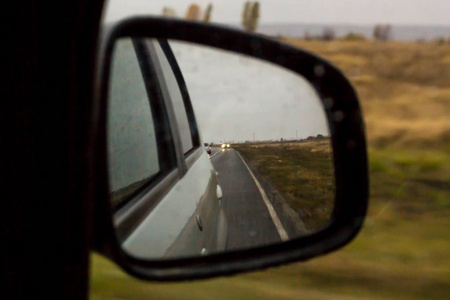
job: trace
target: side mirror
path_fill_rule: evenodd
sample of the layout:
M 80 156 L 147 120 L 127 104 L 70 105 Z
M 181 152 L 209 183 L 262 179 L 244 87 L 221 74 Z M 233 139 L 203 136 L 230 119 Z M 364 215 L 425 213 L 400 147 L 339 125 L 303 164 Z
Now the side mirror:
M 93 144 L 98 150 L 99 174 L 95 207 L 95 249 L 110 258 L 130 273 L 141 278 L 156 280 L 176 280 L 207 277 L 258 269 L 311 258 L 338 249 L 352 240 L 360 229 L 366 214 L 368 194 L 367 156 L 362 116 L 354 89 L 338 69 L 315 55 L 266 37 L 222 27 L 178 20 L 151 18 L 132 18 L 115 25 L 105 35 L 99 57 L 97 92 L 100 134 Z

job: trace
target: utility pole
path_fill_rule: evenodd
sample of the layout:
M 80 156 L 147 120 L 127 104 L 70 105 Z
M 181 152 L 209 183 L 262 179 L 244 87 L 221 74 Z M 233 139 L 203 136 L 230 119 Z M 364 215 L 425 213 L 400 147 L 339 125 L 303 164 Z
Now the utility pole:
M 255 142 L 255 132 L 253 132 L 253 142 Z

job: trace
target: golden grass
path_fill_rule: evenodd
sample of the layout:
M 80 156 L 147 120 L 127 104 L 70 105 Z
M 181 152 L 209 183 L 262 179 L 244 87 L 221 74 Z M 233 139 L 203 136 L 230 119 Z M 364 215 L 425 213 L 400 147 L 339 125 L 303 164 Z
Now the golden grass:
M 238 144 L 233 144 L 232 147 L 248 146 L 254 148 L 260 148 L 271 147 L 276 148 L 285 147 L 289 149 L 294 148 L 300 148 L 305 149 L 312 152 L 319 151 L 327 153 L 330 153 L 332 150 L 329 139 L 325 138 L 321 140 L 314 139 L 314 140 L 293 141 L 281 142 L 259 143 L 258 142 L 254 143 Z
M 433 148 L 443 148 L 449 150 L 450 138 L 450 44 L 439 45 L 435 43 L 399 42 L 348 41 L 336 40 L 330 42 L 318 41 L 308 41 L 285 38 L 287 42 L 314 52 L 328 60 L 340 68 L 353 84 L 360 98 L 367 128 L 367 134 L 370 145 L 383 146 Z

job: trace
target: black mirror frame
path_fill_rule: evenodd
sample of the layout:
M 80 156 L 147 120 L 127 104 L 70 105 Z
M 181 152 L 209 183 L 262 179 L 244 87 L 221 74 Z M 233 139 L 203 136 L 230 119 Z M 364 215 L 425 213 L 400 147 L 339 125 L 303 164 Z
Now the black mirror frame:
M 103 41 L 99 48 L 97 75 L 95 86 L 94 107 L 95 120 L 91 127 L 96 129 L 90 140 L 91 153 L 94 153 L 97 171 L 95 213 L 95 230 L 93 240 L 93 248 L 98 252 L 110 258 L 130 274 L 139 278 L 160 281 L 171 281 L 204 278 L 260 269 L 292 262 L 305 260 L 334 251 L 351 241 L 361 229 L 366 214 L 368 202 L 368 174 L 366 145 L 362 115 L 356 94 L 350 83 L 336 67 L 311 53 L 263 36 L 216 25 L 205 25 L 201 23 L 165 18 L 143 17 L 134 17 L 120 22 L 104 32 Z M 326 110 L 333 145 L 336 185 L 336 202 L 333 214 L 333 219 L 329 226 L 315 234 L 274 245 L 265 246 L 254 249 L 235 251 L 201 257 L 176 259 L 143 261 L 127 255 L 117 242 L 110 212 L 108 185 L 106 137 L 106 102 L 110 63 L 113 46 L 116 39 L 124 36 L 164 39 L 175 39 L 228 50 L 271 62 L 301 75 L 313 85 L 321 99 Z

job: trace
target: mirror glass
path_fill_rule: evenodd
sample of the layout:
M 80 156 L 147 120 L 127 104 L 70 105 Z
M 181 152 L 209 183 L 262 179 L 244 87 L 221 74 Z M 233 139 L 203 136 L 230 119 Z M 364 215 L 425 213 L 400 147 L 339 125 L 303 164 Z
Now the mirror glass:
M 317 232 L 330 223 L 335 199 L 335 184 L 332 147 L 325 110 L 314 88 L 301 76 L 271 63 L 235 53 L 180 41 L 122 38 L 117 40 L 113 50 L 108 87 L 107 134 L 110 199 L 114 224 L 120 245 L 131 256 L 148 260 L 190 257 L 250 248 L 283 242 Z

